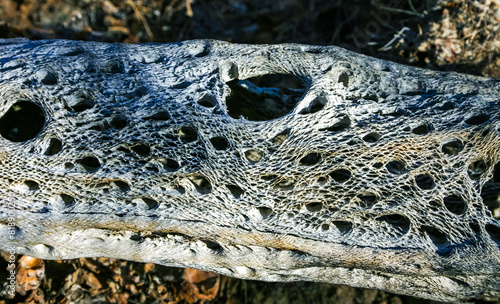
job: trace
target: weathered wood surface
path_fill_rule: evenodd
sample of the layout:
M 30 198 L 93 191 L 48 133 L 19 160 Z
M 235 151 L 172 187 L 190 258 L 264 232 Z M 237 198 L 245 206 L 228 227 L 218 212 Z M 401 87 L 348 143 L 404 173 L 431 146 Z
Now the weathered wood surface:
M 377 289 L 443 301 L 500 297 L 500 224 L 481 197 L 483 185 L 491 180 L 500 155 L 500 84 L 498 80 L 418 69 L 359 55 L 339 48 L 298 45 L 240 45 L 217 41 L 189 41 L 176 44 L 127 45 L 68 41 L 0 40 L 0 249 L 50 259 L 104 256 L 213 271 L 234 277 L 274 281 L 310 280 Z M 247 79 L 269 74 L 282 76 L 274 89 Z M 486 188 L 495 189 L 495 179 Z

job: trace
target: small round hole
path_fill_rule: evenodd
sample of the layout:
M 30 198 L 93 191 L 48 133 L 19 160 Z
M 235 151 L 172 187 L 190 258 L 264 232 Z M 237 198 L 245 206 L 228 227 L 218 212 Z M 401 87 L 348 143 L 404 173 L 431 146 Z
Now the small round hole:
M 350 179 L 351 177 L 351 172 L 345 169 L 340 169 L 332 172 L 328 175 L 335 181 L 341 183 L 346 181 Z
M 386 164 L 386 166 L 387 170 L 391 173 L 396 174 L 402 174 L 405 168 L 405 166 L 402 162 L 398 161 L 392 161 Z
M 131 147 L 131 150 L 138 154 L 138 155 L 142 157 L 147 157 L 151 152 L 151 148 L 147 145 L 143 144 L 139 144 Z
M 418 187 L 425 190 L 433 188 L 435 184 L 433 179 L 430 175 L 426 174 L 422 174 L 415 177 L 415 180 Z
M 122 191 L 124 192 L 130 190 L 130 188 L 129 184 L 124 181 L 117 180 L 112 182 L 112 183 Z
M 258 210 L 263 219 L 265 219 L 269 217 L 272 214 L 273 210 L 271 208 L 267 207 L 257 207 Z
M 170 159 L 164 159 L 164 160 L 160 162 L 162 163 L 164 168 L 167 170 L 172 172 L 178 170 L 180 166 L 178 162 L 176 160 Z
M 462 198 L 456 195 L 452 195 L 445 197 L 443 200 L 444 204 L 449 211 L 458 215 L 459 215 L 463 214 L 466 210 L 466 204 Z
M 60 197 L 66 207 L 68 207 L 74 204 L 76 200 L 75 199 L 74 197 L 66 194 L 60 194 Z
M 117 117 L 113 118 L 110 124 L 113 128 L 118 129 L 122 129 L 126 126 L 128 122 L 126 118 L 120 117 Z
M 276 135 L 271 141 L 273 144 L 280 145 L 288 138 L 290 131 L 289 129 L 286 130 Z
M 338 79 L 338 83 L 342 83 L 344 87 L 348 87 L 349 81 L 349 76 L 346 72 L 342 72 L 339 76 Z
M 299 160 L 299 165 L 302 166 L 311 166 L 317 164 L 321 159 L 321 154 L 317 153 L 310 153 L 308 154 Z
M 495 240 L 499 242 L 500 242 L 500 227 L 497 226 L 492 224 L 488 224 L 485 226 L 486 230 L 491 237 Z
M 350 127 L 351 123 L 349 116 L 345 115 L 342 118 L 331 126 L 320 130 L 321 131 L 339 132 L 344 130 Z
M 488 167 L 484 160 L 478 160 L 469 165 L 468 170 L 468 175 L 473 179 L 480 179 L 483 174 L 487 171 Z
M 236 198 L 240 198 L 243 193 L 244 193 L 243 189 L 236 185 L 226 185 L 226 186 L 230 191 L 232 195 Z
M 474 115 L 465 120 L 465 123 L 471 125 L 478 125 L 483 123 L 489 120 L 490 119 L 490 115 L 484 114 L 476 114 L 478 115 Z
M 445 233 L 442 232 L 436 228 L 429 226 L 422 226 L 421 229 L 422 231 L 426 232 L 426 233 L 432 241 L 438 248 L 439 249 L 446 245 L 447 241 L 447 237 Z
M 147 205 L 149 210 L 154 209 L 158 207 L 158 202 L 155 200 L 150 198 L 146 198 L 144 197 L 140 199 Z
M 244 153 L 246 158 L 252 163 L 255 163 L 261 160 L 262 156 L 262 152 L 255 150 L 251 149 L 253 150 L 248 150 Z
M 208 180 L 203 176 L 199 175 L 193 175 L 188 178 L 192 183 L 200 194 L 207 194 L 211 192 L 212 190 L 212 186 Z
M 39 81 L 47 85 L 55 85 L 58 81 L 57 75 L 52 71 L 47 69 L 44 69 L 37 71 L 36 74 L 35 74 Z
M 337 229 L 341 234 L 345 234 L 349 233 L 352 229 L 352 225 L 350 222 L 344 221 L 333 221 L 332 223 Z
M 274 187 L 277 189 L 284 190 L 292 190 L 295 184 L 295 180 L 293 179 L 281 177 L 279 180 L 275 185 Z
M 405 216 L 397 214 L 391 214 L 389 215 L 385 215 L 377 218 L 377 220 L 386 222 L 387 223 L 393 226 L 393 227 L 401 229 L 405 233 L 409 230 L 410 226 L 410 220 Z
M 49 141 L 49 144 L 44 154 L 45 155 L 50 156 L 58 154 L 62 149 L 62 143 L 59 139 L 55 138 L 51 138 Z
M 451 156 L 456 155 L 463 149 L 463 143 L 459 140 L 453 140 L 443 144 L 442 148 L 442 152 L 447 155 Z
M 41 132 L 45 122 L 45 118 L 44 113 L 40 107 L 32 102 L 24 101 L 20 101 L 12 105 L 4 115 L 0 119 L 0 135 L 6 139 L 15 142 L 23 142 L 34 138 Z
M 312 100 L 308 107 L 300 111 L 299 114 L 311 114 L 316 113 L 323 109 L 327 102 L 326 98 L 322 96 L 318 96 Z
M 429 124 L 423 124 L 418 126 L 413 129 L 412 130 L 413 133 L 419 135 L 424 135 L 428 133 L 432 130 L 432 126 Z
M 219 243 L 213 241 L 207 240 L 202 240 L 202 241 L 207 247 L 209 249 L 217 253 L 219 253 L 223 252 L 224 249 L 223 248 Z
M 323 207 L 323 204 L 320 202 L 312 202 L 314 203 L 309 203 L 305 205 L 306 209 L 311 212 L 316 212 L 320 211 Z
M 94 99 L 88 91 L 83 90 L 79 90 L 74 93 L 73 94 L 68 96 L 66 101 L 68 106 L 76 112 L 80 113 L 81 112 L 91 109 L 95 106 L 95 102 Z
M 143 118 L 147 120 L 160 121 L 166 121 L 170 119 L 170 116 L 168 112 L 164 111 L 160 111 L 152 115 Z
M 192 142 L 197 140 L 198 136 L 198 135 L 195 129 L 191 127 L 182 127 L 178 132 L 178 136 L 182 139 L 188 142 Z
M 214 137 L 210 139 L 210 141 L 213 147 L 217 150 L 224 150 L 228 148 L 228 144 L 227 140 L 223 137 Z
M 35 191 L 39 189 L 39 184 L 36 182 L 31 180 L 28 180 L 24 181 L 24 184 L 28 187 L 29 191 Z
M 208 94 L 204 94 L 197 102 L 202 106 L 204 107 L 211 108 L 215 106 L 217 104 L 214 97 L 212 95 Z
M 89 156 L 82 159 L 76 160 L 76 163 L 80 164 L 85 170 L 89 172 L 93 172 L 100 168 L 101 165 L 99 161 L 96 157 Z
M 380 135 L 378 133 L 374 132 L 373 132 L 366 135 L 362 138 L 365 142 L 371 143 L 375 143 L 376 142 L 380 139 Z

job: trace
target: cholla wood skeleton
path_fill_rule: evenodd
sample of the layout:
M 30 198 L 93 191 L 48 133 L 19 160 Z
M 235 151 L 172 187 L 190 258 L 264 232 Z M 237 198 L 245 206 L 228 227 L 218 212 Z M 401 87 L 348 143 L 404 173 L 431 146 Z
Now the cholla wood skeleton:
M 499 80 L 419 69 L 359 55 L 339 48 L 298 45 L 240 45 L 217 41 L 190 41 L 174 44 L 130 45 L 67 41 L 31 41 L 18 39 L 0 41 L 0 248 L 47 259 L 105 256 L 175 266 L 196 268 L 241 278 L 275 281 L 310 280 L 379 289 L 436 300 L 453 301 L 500 296 L 500 225 L 480 196 L 486 182 L 491 180 L 500 155 L 500 84 Z M 268 87 L 248 80 L 259 76 L 298 79 L 288 87 Z

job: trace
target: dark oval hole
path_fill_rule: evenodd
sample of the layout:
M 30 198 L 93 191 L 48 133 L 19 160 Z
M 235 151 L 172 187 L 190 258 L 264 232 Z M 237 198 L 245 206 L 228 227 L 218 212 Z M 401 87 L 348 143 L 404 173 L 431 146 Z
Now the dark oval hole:
M 335 123 L 331 126 L 327 128 L 321 129 L 319 130 L 322 131 L 326 131 L 337 132 L 342 131 L 350 127 L 351 123 L 350 118 L 346 115 L 344 115 L 339 121 Z
M 252 149 L 250 150 L 245 151 L 245 156 L 250 162 L 251 163 L 255 163 L 261 160 L 262 156 L 262 152 L 255 150 Z
M 156 173 L 160 172 L 159 171 L 159 168 L 156 166 L 146 166 L 146 168 L 145 166 L 146 170 Z
M 202 240 L 202 241 L 207 247 L 209 249 L 217 253 L 221 253 L 224 250 L 222 246 L 219 244 L 213 241 L 207 240 Z
M 500 227 L 497 226 L 492 224 L 487 224 L 485 227 L 487 232 L 494 240 L 499 241 L 500 241 Z
M 435 184 L 433 179 L 430 175 L 426 174 L 422 174 L 415 177 L 415 180 L 418 187 L 425 190 L 433 188 Z
M 124 192 L 129 190 L 130 188 L 129 184 L 128 183 L 124 181 L 116 180 L 117 181 L 113 181 L 112 183 L 117 186 L 120 190 L 120 191 L 124 191 Z
M 212 187 L 210 183 L 204 176 L 198 175 L 193 175 L 188 178 L 193 184 L 198 192 L 201 194 L 207 194 L 211 192 L 212 191 Z
M 483 123 L 489 120 L 490 118 L 490 116 L 486 114 L 480 114 L 472 116 L 465 120 L 465 124 L 466 123 L 470 125 L 478 125 Z
M 349 81 L 349 76 L 346 72 L 342 72 L 339 76 L 338 78 L 338 82 L 343 84 L 344 87 L 348 87 Z
M 157 121 L 162 121 L 169 120 L 170 118 L 170 116 L 168 112 L 164 111 L 160 111 L 154 114 L 143 118 L 143 119 Z
M 386 166 L 387 170 L 391 173 L 396 174 L 402 174 L 405 168 L 405 166 L 402 162 L 398 161 L 392 161 L 386 164 Z
M 142 198 L 141 198 L 146 205 L 147 205 L 149 210 L 154 209 L 158 207 L 158 202 L 156 200 L 149 198 L 144 197 Z
M 137 234 L 133 235 L 130 237 L 130 240 L 135 241 L 142 241 L 143 239 L 143 237 L 141 235 Z
M 178 162 L 172 159 L 165 159 L 163 163 L 164 168 L 169 171 L 176 171 L 180 166 Z
M 323 203 L 319 202 L 312 202 L 314 203 L 309 203 L 305 205 L 307 210 L 311 212 L 316 212 L 320 211 L 323 207 Z
M 76 200 L 75 199 L 74 197 L 66 194 L 60 194 L 60 197 L 66 207 L 68 207 L 74 204 Z
M 295 184 L 295 180 L 293 179 L 281 177 L 279 180 L 274 186 L 275 189 L 286 190 L 291 190 L 293 189 Z
M 274 174 L 265 174 L 267 175 L 262 175 L 260 178 L 265 181 L 272 181 L 276 180 L 278 176 Z
M 321 154 L 317 153 L 310 153 L 308 154 L 299 160 L 299 165 L 302 166 L 311 166 L 317 164 L 321 159 Z
M 258 210 L 261 215 L 265 220 L 267 218 L 272 214 L 273 210 L 271 208 L 267 207 L 257 207 Z
M 123 129 L 127 124 L 127 119 L 122 117 L 116 117 L 114 118 L 113 118 L 110 124 L 113 128 L 118 129 Z
M 67 101 L 67 105 L 76 112 L 82 112 L 86 110 L 88 110 L 94 107 L 95 103 L 94 99 L 92 97 L 89 92 L 81 90 L 80 90 L 69 96 L 68 97 Z
M 48 156 L 50 156 L 58 154 L 62 149 L 62 143 L 59 139 L 55 138 L 51 138 L 49 141 L 49 144 L 47 149 L 44 154 Z
M 366 205 L 362 207 L 370 207 L 374 205 L 377 201 L 377 196 L 374 194 L 369 192 L 365 192 L 363 193 L 362 193 L 357 196 L 357 197 Z
M 271 141 L 273 144 L 280 145 L 288 138 L 290 131 L 290 129 L 286 129 L 275 136 Z
M 393 214 L 389 215 L 385 215 L 377 218 L 377 220 L 386 222 L 391 225 L 402 230 L 402 231 L 406 233 L 409 230 L 410 226 L 410 220 L 405 216 L 397 214 Z
M 34 138 L 41 132 L 45 122 L 45 115 L 41 108 L 37 105 L 28 101 L 19 101 L 12 105 L 4 115 L 0 119 L 0 135 L 6 139 L 15 142 L 23 142 Z
M 237 119 L 243 117 L 251 121 L 264 121 L 279 118 L 291 112 L 291 111 L 300 100 L 305 91 L 304 84 L 298 79 L 292 75 L 286 74 L 270 74 L 242 80 L 234 80 L 227 83 L 231 91 L 230 95 L 226 98 L 226 105 L 230 116 Z
M 476 222 L 470 222 L 469 225 L 472 230 L 477 234 L 481 233 L 480 232 L 480 227 L 478 223 Z
M 352 229 L 352 225 L 350 222 L 344 221 L 333 221 L 332 224 L 338 229 L 340 233 L 344 234 L 349 233 Z
M 374 132 L 373 132 L 366 135 L 362 138 L 365 142 L 371 143 L 375 143 L 376 142 L 380 139 L 380 135 L 378 133 Z
M 328 231 L 330 227 L 328 224 L 322 224 L 321 226 L 321 230 L 324 231 Z
M 423 124 L 418 126 L 412 130 L 413 133 L 419 135 L 424 135 L 430 132 L 432 128 L 433 127 L 429 124 Z
M 443 199 L 444 204 L 449 211 L 458 215 L 459 215 L 463 214 L 466 210 L 466 204 L 463 199 L 459 196 L 455 195 L 451 195 L 446 197 Z
M 447 235 L 436 228 L 429 226 L 422 226 L 420 230 L 425 231 L 435 245 L 439 248 L 443 247 L 447 242 Z
M 317 97 L 313 99 L 307 108 L 303 109 L 298 113 L 301 114 L 311 114 L 316 113 L 323 109 L 327 102 L 327 100 L 325 97 L 321 96 L 317 96 Z
M 82 159 L 76 160 L 76 163 L 80 164 L 85 170 L 89 172 L 93 172 L 100 168 L 101 165 L 99 161 L 96 157 L 92 157 L 90 156 Z
M 197 132 L 194 128 L 190 127 L 182 127 L 178 132 L 178 136 L 182 139 L 188 142 L 192 142 L 197 140 L 198 136 Z
M 468 175 L 473 179 L 480 179 L 483 174 L 487 171 L 488 167 L 484 160 L 478 160 L 469 165 L 468 170 Z
M 213 107 L 217 104 L 215 99 L 212 95 L 208 94 L 204 94 L 197 102 L 199 104 L 204 107 L 212 108 Z
M 345 169 L 340 169 L 332 172 L 329 175 L 333 180 L 340 183 L 343 182 L 347 181 L 351 176 L 351 172 Z
M 51 85 L 53 85 L 57 83 L 57 74 L 50 70 L 45 69 L 37 72 L 36 71 L 36 75 L 40 81 L 44 84 Z
M 244 193 L 243 189 L 236 185 L 226 185 L 226 186 L 230 191 L 232 195 L 236 198 L 240 198 L 243 193 Z
M 214 137 L 210 139 L 210 141 L 213 147 L 217 150 L 224 150 L 228 148 L 228 144 L 227 140 L 223 137 L 219 137 Z
M 151 149 L 148 145 L 142 144 L 137 144 L 139 145 L 132 146 L 131 149 L 140 156 L 142 157 L 146 157 L 147 156 L 151 153 Z
M 24 180 L 24 183 L 28 188 L 30 191 L 35 191 L 39 189 L 39 184 L 37 182 L 30 180 L 26 180 L 25 182 Z
M 178 185 L 174 187 L 174 191 L 175 190 L 180 194 L 185 194 L 186 191 L 185 188 L 179 185 Z
M 124 63 L 120 60 L 112 60 L 114 59 L 103 62 L 103 64 L 100 69 L 103 73 L 124 73 L 125 71 L 125 67 Z
M 442 145 L 442 152 L 449 156 L 456 155 L 463 149 L 463 143 L 459 140 L 453 140 Z

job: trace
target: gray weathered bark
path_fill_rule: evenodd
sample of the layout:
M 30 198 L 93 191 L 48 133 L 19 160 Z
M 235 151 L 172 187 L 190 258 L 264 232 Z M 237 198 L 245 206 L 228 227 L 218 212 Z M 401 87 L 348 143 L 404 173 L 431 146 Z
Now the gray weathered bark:
M 418 69 L 359 55 L 339 48 L 298 45 L 239 45 L 216 41 L 190 41 L 174 44 L 131 45 L 65 41 L 0 40 L 0 248 L 51 260 L 103 256 L 213 271 L 234 277 L 274 281 L 310 280 L 377 289 L 431 299 L 453 301 L 500 296 L 500 224 L 480 198 L 483 185 L 493 178 L 494 166 L 499 162 L 500 84 L 498 80 Z

